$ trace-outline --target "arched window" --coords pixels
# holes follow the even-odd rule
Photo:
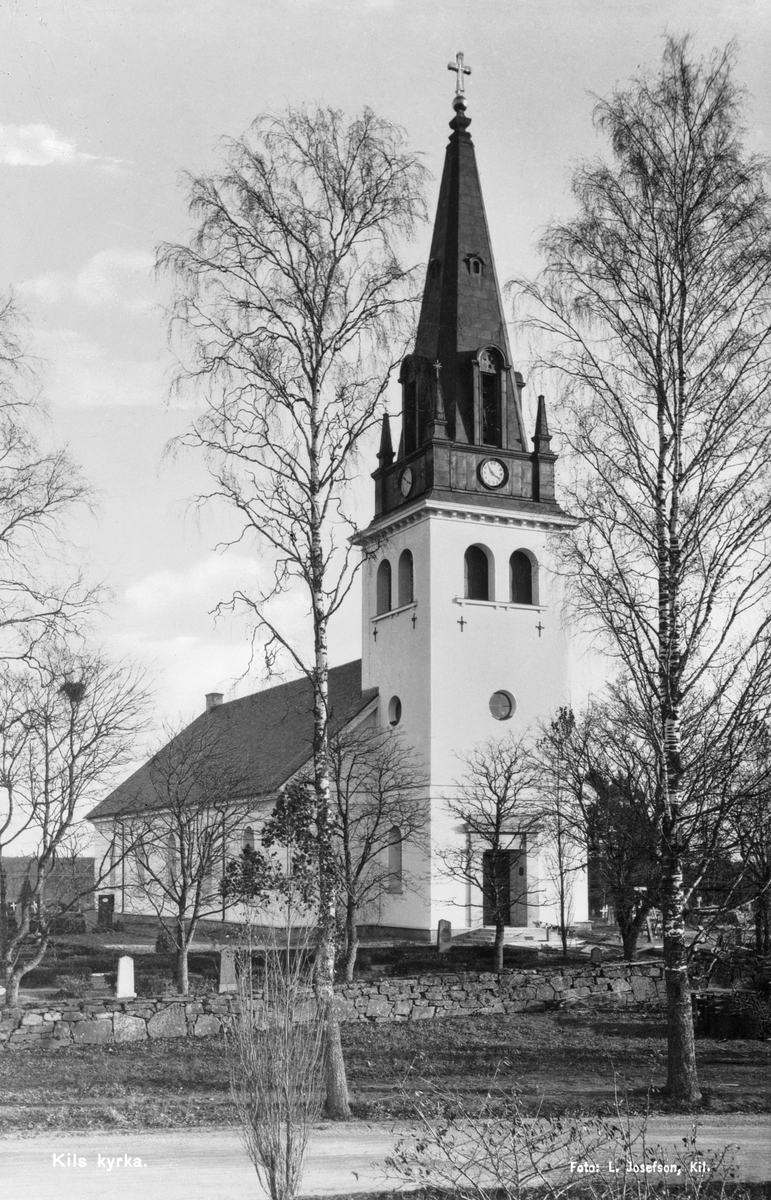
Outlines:
[[[522,551],[516,551],[510,557],[510,585],[511,603],[533,605],[533,566],[529,556]]]
[[[244,831],[242,841],[242,849],[247,850],[254,851],[255,845],[255,840],[253,827],[247,826]]]
[[[398,565],[398,603],[400,607],[412,603],[414,599],[414,567],[413,556],[410,550],[406,549],[401,554]]]
[[[467,599],[487,601],[491,599],[490,577],[490,566],[486,552],[481,546],[473,545],[465,553],[465,595]]]
[[[134,854],[134,860],[136,871],[137,884],[143,885],[147,882],[148,850],[144,838],[140,838],[135,845]]]
[[[116,831],[110,844],[109,849],[109,867],[105,877],[106,886],[111,887],[116,887],[117,874],[116,869],[119,856],[117,840],[118,835]]]
[[[386,559],[380,563],[377,573],[377,605],[376,610],[378,615],[385,613],[390,611],[392,606],[391,601],[391,566],[389,561]]]
[[[388,842],[388,892],[393,893],[402,893],[402,833],[400,827],[394,824],[389,831]]]

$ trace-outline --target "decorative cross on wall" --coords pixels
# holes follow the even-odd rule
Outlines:
[[[377,642],[378,630],[376,626],[373,630],[373,639]]]
[[[541,623],[539,619],[539,622],[536,627],[539,633],[539,639],[540,639],[542,632],[545,628]]]
[[[456,72],[456,95],[463,95],[465,90],[464,87],[463,75],[471,75],[471,68],[464,66],[464,55],[461,51],[456,54],[456,59],[455,63],[448,63],[448,70]]]
[[[415,613],[413,613],[411,620],[412,622],[413,630],[415,629],[417,621],[417,617]]]
[[[457,623],[460,625],[461,631],[462,633],[464,630],[465,624],[467,623],[464,618],[463,616],[462,616]]]

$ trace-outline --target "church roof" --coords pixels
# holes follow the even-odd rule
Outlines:
[[[201,714],[178,738],[183,738],[204,723],[215,726],[217,752],[231,761],[243,783],[243,795],[259,797],[273,794],[308,761],[312,753],[313,701],[310,680],[302,678],[218,705]],[[377,689],[361,690],[361,660],[356,660],[329,670],[330,730],[333,734],[343,728],[366,708],[378,694]],[[99,820],[159,805],[159,796],[151,780],[150,760],[122,783],[88,814],[88,820]],[[177,739],[173,739],[161,752],[166,752]]]

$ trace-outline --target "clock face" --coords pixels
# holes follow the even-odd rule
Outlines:
[[[413,482],[413,474],[411,468],[407,467],[403,471],[400,477],[399,483],[399,487],[402,495],[406,498],[409,494],[412,488]]]
[[[481,465],[479,469],[479,475],[482,482],[488,488],[497,488],[501,486],[505,483],[507,476],[507,472],[504,465],[500,460],[494,459],[486,459]]]

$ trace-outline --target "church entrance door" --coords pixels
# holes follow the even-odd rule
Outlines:
[[[483,853],[483,922],[485,926],[495,926],[496,908],[503,909],[505,925],[518,927],[527,926],[527,889],[526,854],[520,850],[492,852],[488,851]]]

